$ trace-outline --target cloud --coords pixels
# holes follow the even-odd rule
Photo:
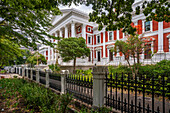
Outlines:
[[[82,11],[89,14],[91,11],[92,13],[92,5],[88,6],[82,5],[75,6],[77,5],[73,4],[69,7],[70,6],[59,6],[60,11],[62,9],[67,9],[74,8]]]

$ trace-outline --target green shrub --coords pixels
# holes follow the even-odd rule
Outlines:
[[[54,65],[53,63],[52,65],[48,65],[50,69],[54,72],[60,72],[60,67],[56,64]]]
[[[6,73],[8,71],[4,70],[1,70],[0,73]]]

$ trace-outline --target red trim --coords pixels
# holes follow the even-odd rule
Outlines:
[[[96,45],[96,35],[94,35],[94,45]]]
[[[108,33],[109,32],[105,31],[105,41],[108,42]]]
[[[158,35],[153,36],[151,37],[155,39],[154,42],[153,47],[154,45],[154,53],[156,51],[157,53],[158,49]]]
[[[166,37],[170,34],[170,32],[168,33],[164,33],[163,36],[164,38],[163,43],[164,47],[163,45],[164,52],[169,52],[169,38]]]
[[[153,31],[157,31],[158,29],[158,22],[154,20],[152,21],[153,25]]]
[[[92,26],[86,25],[86,32],[88,33],[93,33],[93,27]],[[88,27],[92,28],[91,29],[91,31],[92,32],[88,31]]]
[[[114,31],[114,40],[118,39],[117,38],[117,33],[118,32]]]
[[[87,33],[86,35],[86,45],[87,43]]]
[[[137,29],[138,33],[138,34],[142,34],[142,20],[138,20],[138,29],[137,27],[138,31]]]
[[[122,30],[119,30],[119,36],[121,40],[123,38],[123,34]]]
[[[80,26],[79,25],[76,29],[76,33],[78,34],[82,32],[82,27]],[[78,33],[78,29],[80,28],[80,31]]]
[[[164,21],[163,24],[163,29],[169,28],[170,26],[170,22],[168,22],[168,23]]]
[[[103,32],[101,32],[101,43],[103,43]]]

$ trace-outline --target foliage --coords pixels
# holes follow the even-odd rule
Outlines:
[[[114,50],[112,50],[116,52],[114,53],[119,52],[121,52],[125,57],[125,59],[127,62],[133,74],[134,75],[138,73],[140,65],[141,65],[140,62],[140,54],[141,54],[143,50],[145,50],[149,48],[146,44],[145,40],[143,37],[144,34],[142,34],[139,38],[139,35],[135,34],[137,35],[130,35],[128,36],[126,41],[118,40],[116,41]],[[133,58],[133,63],[131,64],[129,60],[129,57]]]
[[[62,94],[62,96],[60,98],[60,103],[61,101],[60,105],[62,113],[66,113],[68,106],[71,102],[72,100],[72,95],[71,97],[68,93],[66,94]]]
[[[4,70],[0,70],[0,73],[6,73],[8,71]]]
[[[110,74],[119,73],[119,74],[122,73],[131,73],[131,71],[129,67],[127,66],[120,65],[117,67],[115,67],[111,65],[107,67],[109,68],[108,69]]]
[[[0,68],[4,67],[2,66],[13,65],[14,63],[14,61],[16,58],[21,56],[21,49],[20,51],[19,46],[20,45],[16,44],[8,39],[7,39],[4,37],[0,37]]]
[[[52,1],[36,0],[1,0],[0,3],[0,18],[1,16],[0,23],[0,38],[4,37],[4,38],[14,42],[20,45],[22,45],[26,47],[30,46],[31,47],[37,48],[37,46],[36,42],[48,45],[53,46],[52,43],[48,42],[49,41],[44,38],[47,37],[57,39],[57,38],[48,34],[47,33],[46,31],[52,26],[51,23],[52,16],[50,15],[57,15],[61,14],[58,7],[57,7],[61,2],[56,0]],[[30,41],[28,38],[28,37],[31,39]],[[12,37],[14,38],[9,38]]]
[[[43,55],[37,52],[35,52],[32,56],[28,57],[28,58],[26,62],[31,64],[33,66],[37,64],[37,54],[38,56],[38,64],[42,63],[45,64],[47,63],[47,61]]]
[[[25,64],[26,60],[31,56],[32,56],[31,52],[28,50],[21,50],[21,56],[17,57],[15,60],[16,62],[14,63],[18,65],[19,64]],[[27,57],[25,58],[27,59],[23,59],[23,56]]]
[[[71,61],[69,60],[74,60],[74,71],[75,73],[76,60],[77,56],[79,59],[80,57],[83,58],[89,55],[90,54],[90,50],[85,43],[85,39],[81,37],[79,38],[69,37],[71,38],[65,38],[60,41],[59,41],[58,45],[58,49],[60,54],[63,59],[64,62]]]
[[[169,76],[170,70],[170,60],[163,60],[159,62],[155,65],[151,65],[141,66],[139,70],[139,74],[142,75],[147,75],[148,77],[152,77],[153,74],[156,78],[160,75],[164,75],[163,74],[170,79],[170,74]]]
[[[48,65],[49,67],[49,69],[53,70],[55,72],[60,72],[60,67],[56,64],[54,65],[53,63],[52,65]]]
[[[101,30],[105,25],[107,31],[121,30],[121,28],[123,32],[128,32],[128,34],[135,34],[133,33],[137,30],[131,26],[132,20],[132,15],[135,13],[137,15],[141,13],[142,13],[147,17],[146,19],[147,21],[151,21],[153,19],[160,22],[160,21],[164,21],[169,22],[170,20],[169,18],[170,12],[169,8],[170,4],[168,1],[169,0],[158,0],[144,1],[142,7],[141,6],[141,5],[136,7],[136,10],[132,8],[133,4],[134,4],[135,0],[90,0],[92,1],[88,0],[90,1],[86,1],[86,5],[92,4],[92,6],[93,12],[89,14],[90,19],[89,20],[93,22],[95,22],[99,25],[98,29]]]
[[[15,94],[19,92],[25,100],[26,103],[24,104],[28,107],[27,108],[35,109],[33,110],[39,110],[36,112],[46,112],[44,113],[51,112],[59,112],[64,113],[65,110],[66,112],[67,105],[71,102],[72,98],[68,95],[64,95],[60,96],[56,95],[55,93],[50,90],[36,84],[37,83],[32,83],[25,81],[27,80],[19,79],[1,79],[0,81],[0,85],[1,85],[3,90],[4,88],[7,92],[5,93],[10,93],[8,94],[15,96],[17,95]],[[6,94],[3,96],[8,95]],[[64,109],[63,107],[64,105]],[[66,99],[68,100],[65,100]]]

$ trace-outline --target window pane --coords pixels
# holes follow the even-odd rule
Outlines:
[[[91,37],[88,37],[88,43],[91,43]]]
[[[98,59],[98,63],[100,60],[100,51],[98,51],[97,53]]]
[[[150,31],[150,21],[146,21],[148,22],[145,22],[145,31]]]
[[[112,32],[109,32],[109,40],[112,40]]]

